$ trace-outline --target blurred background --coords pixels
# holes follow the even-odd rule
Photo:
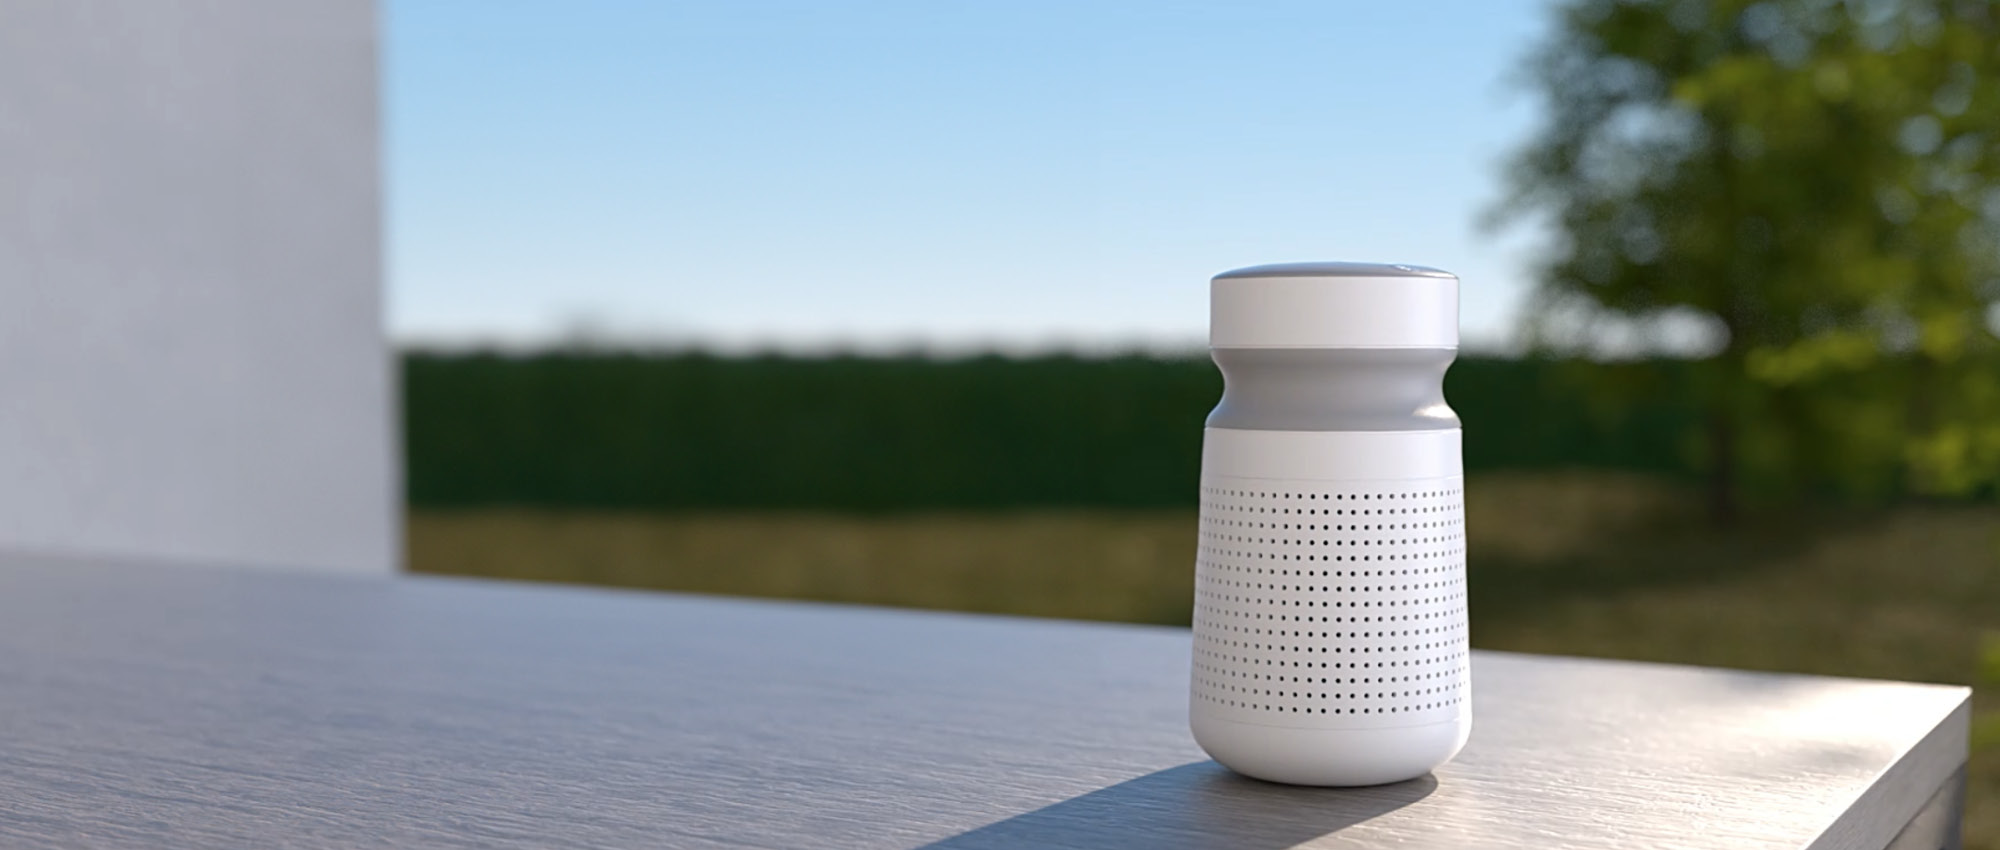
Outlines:
[[[1203,350],[1207,276],[1238,265],[1316,259],[1422,263],[1460,274],[1465,348],[1446,389],[1464,422],[1475,646],[1981,685],[1967,846],[2000,847],[2000,438],[2000,9],[1990,0],[1506,0],[1442,4],[1240,3],[480,3],[390,0],[385,5],[390,315],[402,358],[410,568],[415,571],[1174,625],[1190,620],[1200,426],[1222,387]]]

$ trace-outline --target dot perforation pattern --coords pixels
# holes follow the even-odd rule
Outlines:
[[[1242,722],[1312,728],[1379,728],[1454,721],[1465,708],[1469,677],[1461,478],[1389,482],[1315,482],[1203,477],[1194,618],[1193,698],[1196,708]]]

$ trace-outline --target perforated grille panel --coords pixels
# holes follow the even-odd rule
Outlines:
[[[1315,728],[1372,728],[1453,721],[1464,707],[1468,678],[1463,509],[1460,478],[1386,482],[1316,482],[1203,477],[1194,621],[1193,697],[1198,708],[1229,719],[1258,724]]]

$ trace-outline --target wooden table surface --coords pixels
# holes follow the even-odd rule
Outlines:
[[[0,562],[0,847],[925,847],[952,850],[995,847],[1874,848],[1948,844],[1954,776],[1963,777],[1969,693],[1960,688],[1488,653],[1474,660],[1474,737],[1462,756],[1430,778],[1367,790],[1297,789],[1237,778],[1206,760],[1186,733],[1188,631],[426,578],[352,579],[193,568],[135,568],[14,558]]]

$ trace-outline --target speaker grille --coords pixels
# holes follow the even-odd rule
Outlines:
[[[1452,721],[1463,709],[1469,686],[1462,478],[1358,483],[1203,477],[1194,623],[1193,699],[1199,709],[1242,722],[1311,728],[1380,728]]]

